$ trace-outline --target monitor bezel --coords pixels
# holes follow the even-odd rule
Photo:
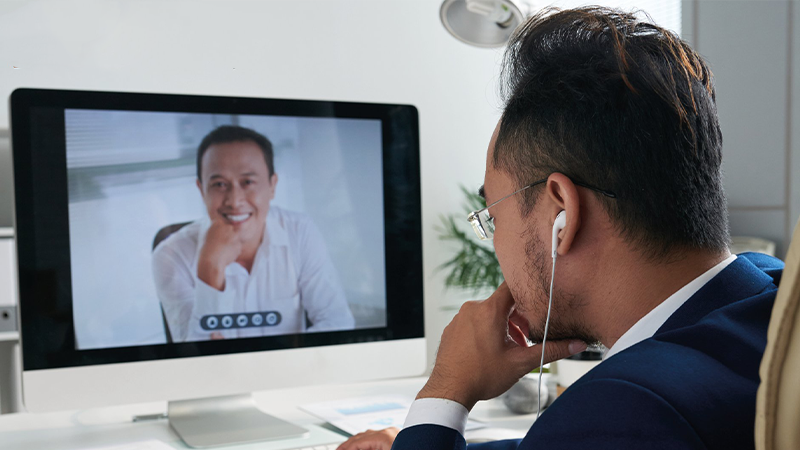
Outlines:
[[[23,367],[26,371],[241,353],[420,338],[424,337],[420,170],[419,155],[419,123],[417,109],[411,105],[263,98],[37,89],[16,89],[10,97],[12,151],[14,168],[20,316]],[[60,110],[63,133],[63,110],[70,109],[145,111],[377,119],[382,122],[387,321],[387,327],[354,330],[239,339],[227,341],[204,341],[85,350],[76,350],[72,307],[66,157],[64,137],[33,135],[31,127],[32,114],[48,109]]]

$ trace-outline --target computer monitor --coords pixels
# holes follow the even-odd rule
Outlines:
[[[251,391],[330,382],[350,382],[417,375],[426,369],[423,318],[418,118],[416,108],[406,105],[176,95],[19,89],[10,97],[15,196],[24,405],[33,412],[160,400],[169,400],[170,423],[189,445],[202,446],[303,434],[289,424],[242,426],[263,415],[243,406]]]

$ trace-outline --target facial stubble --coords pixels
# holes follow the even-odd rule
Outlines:
[[[544,244],[533,231],[526,233],[527,242],[525,246],[526,260],[524,267],[524,275],[527,280],[525,292],[519,299],[515,294],[516,310],[529,321],[529,339],[535,343],[539,343],[543,340],[550,290],[550,283],[552,268],[552,259]],[[582,315],[582,300],[576,295],[568,293],[558,287],[558,282],[555,282],[547,340],[577,339],[589,343],[597,342],[585,325]],[[558,271],[558,263],[556,263],[556,274]]]

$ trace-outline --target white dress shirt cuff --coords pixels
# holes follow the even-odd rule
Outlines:
[[[200,322],[204,316],[228,314],[233,318],[235,313],[244,312],[234,310],[236,291],[226,281],[226,287],[224,291],[219,291],[199,279],[195,279],[195,299],[190,319],[189,331],[187,336],[189,340],[208,339],[212,331],[203,329]],[[228,329],[221,326],[217,330],[224,338],[231,338],[236,337],[236,329]]]
[[[422,398],[414,401],[411,406],[403,428],[407,428],[415,425],[428,424],[439,425],[456,430],[463,436],[464,434],[469,412],[464,406],[457,402],[445,399],[435,398]]]
[[[227,283],[224,291],[220,291],[210,286],[201,280],[196,278],[195,293],[195,299],[193,313],[196,319],[208,314],[227,314],[236,313],[242,311],[234,311],[233,307],[236,294],[235,290]]]

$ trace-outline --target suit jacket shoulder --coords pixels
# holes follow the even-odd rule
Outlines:
[[[573,438],[576,426],[566,427],[562,424],[569,418],[588,424],[576,436],[583,436],[596,447],[621,448],[675,448],[752,449],[754,445],[755,397],[759,382],[758,368],[766,345],[766,333],[783,263],[765,255],[743,254],[687,301],[652,337],[606,360],[568,389],[542,416],[519,448],[528,448],[527,443],[543,439],[571,443],[563,448],[575,448],[582,445]]]
[[[483,445],[478,448],[497,450],[517,447],[524,450],[589,448],[596,449],[754,449],[755,396],[759,382],[758,369],[766,344],[766,332],[783,265],[781,261],[764,255],[743,254],[689,299],[652,337],[609,358],[572,385],[544,412],[520,443],[504,441]],[[424,435],[444,437],[449,429],[432,425],[423,425],[405,430],[398,435],[398,449],[460,449],[460,440],[449,446],[440,441],[442,446],[405,445]]]

